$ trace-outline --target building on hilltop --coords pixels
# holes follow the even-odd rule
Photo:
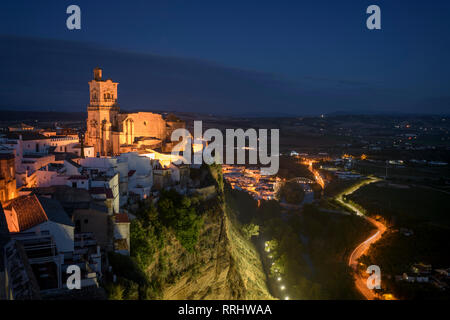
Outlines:
[[[87,109],[88,113],[86,137],[86,144],[94,146],[95,155],[106,156],[114,155],[140,148],[148,140],[152,148],[159,147],[163,148],[170,137],[169,135],[176,128],[185,128],[185,122],[171,118],[167,120],[163,119],[162,115],[150,112],[139,112],[131,113],[120,111],[118,103],[118,83],[114,82],[110,79],[102,80],[102,69],[94,68],[94,79],[89,82],[90,92],[90,102]]]

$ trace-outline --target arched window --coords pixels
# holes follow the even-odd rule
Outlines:
[[[104,98],[106,101],[107,97],[106,92],[104,95]]]
[[[108,93],[107,95],[107,99],[110,99],[110,94]]]

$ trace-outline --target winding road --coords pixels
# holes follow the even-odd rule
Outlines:
[[[381,238],[383,234],[386,230],[386,226],[380,222],[365,215],[356,207],[349,203],[344,202],[342,198],[343,194],[350,194],[354,192],[363,186],[372,183],[379,181],[381,179],[371,179],[363,182],[353,187],[338,195],[336,199],[340,204],[354,211],[358,215],[362,217],[371,223],[377,230],[375,233],[356,247],[351,254],[348,261],[348,265],[355,270],[354,277],[355,281],[355,285],[359,292],[368,300],[372,300],[380,298],[375,291],[368,288],[367,285],[367,279],[369,275],[367,273],[367,277],[363,277],[356,272],[358,263],[358,259],[367,252],[370,246]]]
[[[377,230],[376,232],[357,246],[351,254],[348,261],[348,265],[355,271],[354,274],[355,285],[359,292],[368,300],[380,299],[379,295],[373,290],[369,289],[367,286],[367,278],[370,276],[364,277],[357,273],[358,259],[368,251],[370,245],[378,241],[386,230],[386,226],[380,222],[365,215],[356,207],[350,203],[343,202],[343,195],[351,194],[363,186],[380,181],[382,179],[376,178],[369,178],[337,195],[335,199],[342,205],[348,208],[371,223]],[[317,183],[324,189],[324,180],[320,175],[313,167],[313,161],[307,161],[302,164],[308,165],[308,168],[313,174]]]

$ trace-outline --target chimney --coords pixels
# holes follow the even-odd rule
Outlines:
[[[98,67],[97,66],[94,70],[94,80],[99,81],[102,79],[102,69]]]

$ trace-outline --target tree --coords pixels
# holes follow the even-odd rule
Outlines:
[[[203,219],[196,211],[197,201],[188,197],[180,195],[180,194],[173,190],[161,192],[161,196],[158,205],[158,209],[161,220],[165,226],[172,228],[177,238],[185,249],[192,252],[196,243],[197,243],[200,229],[203,224]]]
[[[157,209],[151,204],[142,202],[135,214],[137,218],[131,222],[130,231],[130,238],[131,254],[139,265],[144,271],[151,262],[154,254],[159,247],[162,247],[163,241],[163,235],[161,222],[159,220],[159,215]]]
[[[108,292],[108,299],[111,300],[123,300],[123,297],[125,289],[118,283],[116,284],[112,284],[107,288]]]
[[[153,231],[153,227],[144,227],[144,223],[138,219],[132,221],[130,229],[130,240],[131,252],[132,256],[136,259],[136,262],[144,271],[151,262],[154,254],[156,250],[157,241]]]
[[[252,223],[248,224],[247,224],[242,227],[242,231],[244,235],[247,239],[251,239],[252,236],[258,236],[259,234],[259,225],[256,225]]]

